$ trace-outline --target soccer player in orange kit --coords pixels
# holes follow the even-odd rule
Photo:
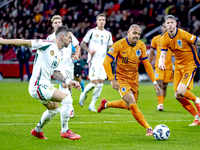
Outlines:
[[[173,15],[169,15],[165,17],[165,23],[167,27],[168,31],[168,32],[163,35],[161,39],[161,55],[159,61],[159,68],[163,70],[167,69],[166,68],[165,64],[165,60],[168,49],[170,49],[173,53],[175,57],[174,83],[175,97],[182,105],[186,110],[194,116],[194,122],[188,126],[195,126],[200,125],[200,99],[193,94],[189,89],[193,89],[193,79],[200,62],[197,55],[196,49],[194,45],[196,45],[200,46],[200,38],[185,31],[176,27],[177,24],[176,19]],[[193,105],[188,100],[192,100],[195,104],[197,111],[196,110]]]
[[[126,37],[114,43],[105,57],[103,65],[107,74],[108,78],[111,82],[112,87],[117,90],[122,98],[122,100],[118,100],[109,102],[105,99],[102,99],[98,111],[99,113],[104,109],[111,107],[116,108],[120,108],[130,110],[135,119],[144,127],[145,127],[147,131],[146,136],[153,135],[153,131],[150,125],[146,121],[143,115],[136,104],[138,99],[138,84],[139,80],[138,65],[142,61],[145,67],[146,71],[150,77],[154,84],[155,91],[161,91],[155,79],[153,68],[148,60],[148,57],[146,51],[146,47],[143,42],[139,40],[141,34],[141,30],[139,26],[134,24],[129,27],[127,39]],[[111,63],[116,57],[116,64],[115,75],[113,75],[111,67]]]
[[[160,56],[161,50],[161,36],[165,34],[167,32],[167,28],[165,24],[166,23],[163,23],[161,28],[162,34],[156,35],[158,36],[153,37],[151,44],[151,47],[149,57],[149,61],[152,62],[153,54],[155,50],[157,51],[156,60],[154,67],[155,67],[155,74],[156,80],[161,89],[161,92],[157,92],[157,97],[158,101],[157,110],[160,111],[164,111],[164,109],[163,105],[167,90],[168,82],[173,82],[173,74],[172,59],[172,52],[170,51],[167,52],[166,60],[165,62],[166,70],[161,70],[158,68],[158,64]]]

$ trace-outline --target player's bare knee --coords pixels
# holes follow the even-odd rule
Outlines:
[[[56,102],[48,102],[48,103],[43,105],[49,110],[51,110],[59,108],[59,104]]]
[[[177,92],[177,93],[179,96],[183,96],[185,93],[186,92],[182,89],[178,89]]]
[[[179,93],[178,95],[178,92],[175,93],[175,98],[178,100],[182,99],[182,97]]]

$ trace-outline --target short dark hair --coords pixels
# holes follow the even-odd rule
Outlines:
[[[167,17],[166,15],[164,19],[166,22],[166,19],[171,18],[169,19],[174,19],[176,21],[177,20],[175,16],[171,15],[167,15]]]
[[[70,33],[70,29],[66,26],[62,26],[58,27],[55,33],[55,35],[56,37],[62,34],[66,36],[68,33],[69,31]]]

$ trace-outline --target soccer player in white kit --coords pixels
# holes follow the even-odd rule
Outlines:
[[[105,14],[99,14],[96,18],[97,27],[94,28],[88,31],[86,35],[84,37],[81,43],[81,48],[82,48],[88,52],[88,59],[87,61],[89,65],[89,75],[90,83],[86,85],[85,90],[81,93],[79,101],[80,106],[83,106],[88,92],[95,88],[93,92],[92,100],[88,108],[91,111],[95,112],[97,111],[95,108],[95,104],[101,93],[104,81],[107,77],[106,73],[103,66],[103,62],[106,55],[108,49],[110,49],[113,43],[112,36],[110,32],[104,29],[105,24],[106,22],[106,18]],[[88,42],[88,48],[87,45],[86,45]]]
[[[74,64],[72,58],[72,45],[76,48],[75,55],[73,55],[73,59],[76,60],[78,59],[80,53],[80,49],[79,42],[76,37],[72,34],[71,35],[71,43],[67,46],[69,47],[65,47],[62,49],[63,57],[63,58],[60,64],[62,69],[61,72],[62,70],[63,75],[65,75],[68,79],[73,80],[74,78]],[[47,38],[47,40],[55,41],[55,32],[57,28],[63,25],[62,22],[62,17],[59,15],[54,15],[51,20],[52,26],[54,28],[54,32],[50,35]],[[66,85],[65,83],[60,82],[59,85],[59,89],[67,94],[70,89],[71,92],[71,87]],[[71,97],[72,102],[71,103],[71,108],[72,108],[70,113],[70,117],[74,117],[74,109],[72,104],[73,100]]]
[[[68,103],[70,102],[70,94],[67,94],[53,87],[51,83],[51,76],[53,75],[54,79],[58,80],[74,87],[80,90],[80,86],[79,82],[70,80],[63,76],[60,70],[60,63],[62,59],[62,48],[68,46],[71,41],[71,33],[67,27],[62,26],[57,29],[55,34],[56,36],[55,42],[51,41],[43,40],[32,40],[10,39],[4,39],[0,38],[0,44],[5,45],[11,44],[17,46],[25,46],[30,47],[33,49],[37,49],[37,53],[34,61],[34,65],[32,74],[31,78],[29,82],[29,92],[32,97],[38,99],[47,109],[43,114],[39,122],[35,128],[30,133],[40,139],[47,139],[43,134],[42,130],[45,124],[47,124],[59,111],[61,116],[61,130],[60,134],[62,138],[68,138],[72,140],[76,140],[81,138],[81,136],[74,133],[68,128],[68,122],[70,114],[71,109]],[[61,107],[59,110],[59,106],[58,102],[61,103]]]

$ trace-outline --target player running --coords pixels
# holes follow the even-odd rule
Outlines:
[[[108,77],[111,82],[112,87],[118,91],[122,99],[123,100],[118,100],[109,102],[105,99],[102,99],[98,110],[99,114],[103,109],[110,108],[120,108],[130,110],[133,116],[147,131],[146,136],[153,135],[153,131],[150,125],[148,124],[140,110],[139,110],[137,105],[138,97],[138,86],[139,82],[138,75],[139,77],[138,67],[140,62],[143,62],[144,66],[154,85],[155,90],[160,92],[160,89],[155,79],[153,68],[148,60],[148,57],[146,51],[146,47],[143,42],[139,40],[141,34],[141,30],[139,26],[135,24],[130,26],[128,33],[128,37],[120,40],[114,43],[109,51],[106,56],[103,64]],[[116,58],[116,65],[115,74],[113,75],[111,67],[111,62]]]
[[[165,70],[166,69],[165,62],[166,57],[168,49],[169,49],[173,52],[175,59],[174,81],[174,85],[175,97],[182,105],[188,112],[194,116],[194,122],[188,126],[195,126],[200,125],[200,99],[193,94],[189,89],[193,89],[193,79],[200,62],[197,55],[196,49],[194,45],[196,45],[200,46],[200,38],[185,31],[176,27],[177,24],[176,19],[173,15],[169,15],[165,17],[165,23],[167,27],[168,31],[168,32],[163,35],[161,39],[161,54],[159,62],[159,68],[163,70]],[[196,110],[193,105],[188,100],[192,100],[195,104],[197,111]]]

